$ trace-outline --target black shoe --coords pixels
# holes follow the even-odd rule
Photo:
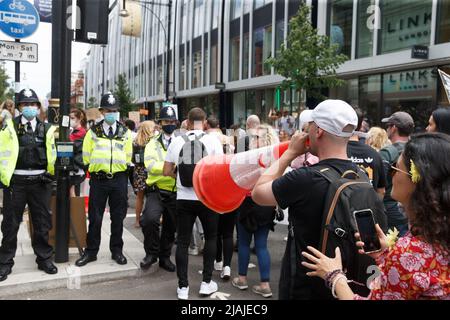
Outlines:
[[[142,261],[140,263],[140,267],[145,270],[149,268],[155,263],[159,260],[154,256],[152,255],[146,255]]]
[[[176,267],[170,260],[170,258],[160,258],[159,262],[159,266],[165,270],[169,272],[175,272],[176,268]]]
[[[11,267],[7,266],[4,266],[0,267],[0,282],[6,280],[8,276],[12,271]]]
[[[112,259],[116,261],[116,263],[120,265],[124,265],[127,264],[127,261],[126,257],[121,253],[117,253],[119,254],[114,254],[112,255]]]
[[[57,267],[51,262],[49,261],[47,262],[43,262],[38,264],[38,269],[43,271],[48,274],[56,274],[58,271]]]
[[[79,267],[84,266],[90,262],[95,261],[97,260],[97,256],[90,255],[86,253],[84,253],[75,263],[75,265]]]

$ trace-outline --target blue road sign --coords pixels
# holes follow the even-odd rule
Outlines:
[[[12,38],[21,39],[31,36],[37,29],[40,21],[39,18],[39,14],[34,6],[26,0],[0,0],[0,30]]]

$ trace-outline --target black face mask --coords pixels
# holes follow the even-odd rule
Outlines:
[[[166,133],[170,135],[176,130],[176,125],[163,125],[162,128],[162,130]]]

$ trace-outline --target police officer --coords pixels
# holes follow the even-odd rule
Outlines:
[[[3,218],[1,228],[3,235],[0,251],[0,281],[5,280],[12,270],[17,246],[17,235],[25,207],[28,204],[33,231],[32,246],[37,257],[36,261],[38,268],[49,274],[56,274],[58,270],[52,262],[53,247],[48,244],[49,238],[48,234],[52,223],[51,214],[49,206],[52,192],[51,184],[54,173],[54,166],[56,159],[56,153],[54,133],[57,128],[39,120],[38,115],[40,111],[41,104],[35,92],[30,89],[25,89],[19,92],[18,101],[18,107],[22,114],[13,120],[8,120],[3,124],[0,139],[0,158],[3,172],[1,176],[2,183],[6,188],[4,189]]]
[[[128,262],[122,252],[123,244],[122,236],[123,232],[123,221],[127,214],[128,189],[128,179],[127,168],[131,164],[132,152],[132,140],[130,131],[119,122],[119,105],[113,94],[107,93],[101,98],[100,110],[104,116],[103,120],[93,126],[86,134],[83,144],[83,162],[88,167],[91,176],[90,185],[88,217],[90,222],[87,237],[87,247],[81,258],[76,261],[76,266],[83,266],[92,261],[96,261],[100,245],[102,220],[107,200],[110,208],[111,226],[110,249],[113,260],[122,265]]]
[[[140,219],[140,223],[144,236],[144,247],[146,254],[145,258],[140,263],[141,268],[147,269],[159,260],[159,266],[164,269],[170,272],[175,272],[175,266],[170,260],[171,250],[174,242],[176,229],[176,183],[175,178],[164,176],[162,172],[167,149],[173,137],[177,124],[177,120],[175,110],[170,106],[161,108],[159,121],[163,132],[150,140],[145,149],[144,159],[148,174],[147,183],[147,190],[145,207]],[[161,235],[159,231],[161,214],[163,219]]]

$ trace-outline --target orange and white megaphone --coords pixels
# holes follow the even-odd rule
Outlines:
[[[230,212],[238,208],[244,200],[246,196],[253,188],[259,178],[267,167],[274,161],[278,159],[288,148],[290,142],[285,142],[280,144],[251,150],[246,152],[228,155],[209,155],[200,160],[196,165],[193,176],[193,184],[196,195],[203,204],[212,210],[218,213],[225,213]]]

